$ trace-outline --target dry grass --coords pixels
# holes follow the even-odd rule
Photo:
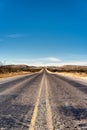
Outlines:
[[[30,74],[32,72],[26,72],[22,71],[20,72],[16,72],[6,73],[0,74],[0,78],[12,77],[15,76],[27,74]]]
[[[79,78],[87,79],[87,66],[83,66],[69,65],[64,65],[66,66],[57,67],[53,67],[47,68],[49,71],[63,75],[68,76],[69,76],[76,78],[74,77]]]
[[[26,74],[33,73],[40,71],[41,69],[39,66],[38,68],[36,67],[24,65],[3,65],[5,66],[0,66],[0,78],[11,77],[13,76]]]
[[[74,77],[78,78],[87,79],[87,73],[83,73],[73,72],[57,72],[58,74],[66,76]]]

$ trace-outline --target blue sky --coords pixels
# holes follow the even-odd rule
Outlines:
[[[87,1],[85,0],[0,0],[0,61],[5,62],[8,64],[19,64],[40,65],[57,65],[70,64],[74,64],[87,65]]]

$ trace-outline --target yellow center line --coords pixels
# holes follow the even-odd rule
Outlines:
[[[49,130],[53,130],[53,125],[52,116],[51,105],[50,107],[49,97],[48,90],[47,79],[45,78],[46,91],[46,103],[47,115],[47,120],[48,128]]]
[[[37,116],[39,103],[40,103],[41,91],[42,91],[43,81],[44,81],[42,77],[41,85],[38,96],[37,101],[35,105],[35,106],[32,117],[31,122],[29,129],[30,130],[34,130]]]

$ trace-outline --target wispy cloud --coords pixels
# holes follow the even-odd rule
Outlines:
[[[57,66],[70,65],[80,65],[87,66],[87,62],[83,61],[85,62],[77,62],[79,61],[75,62],[77,61],[69,62],[40,62],[37,61],[33,62],[24,62],[28,64],[28,65],[35,66]],[[24,63],[23,61],[22,63]]]
[[[57,65],[62,61],[58,58],[54,57],[45,57],[41,58],[33,59],[34,60],[28,62],[30,63],[28,64],[38,66],[44,66],[53,65]]]
[[[17,38],[24,37],[24,35],[22,34],[10,34],[5,37],[12,38]]]
[[[46,57],[44,58],[40,58],[36,59],[36,61],[40,61],[47,62],[60,62],[61,60],[55,57]]]
[[[71,60],[73,61],[69,60],[65,61],[59,58],[53,57],[45,57],[41,58],[29,59],[18,59],[17,61],[17,59],[10,63],[12,63],[16,64],[14,63],[19,64],[27,64],[31,66],[57,66],[70,65],[87,65],[87,60],[81,61],[83,60],[78,61],[80,60]]]
[[[31,65],[34,66],[43,66],[54,65],[52,66],[57,65],[62,61],[58,58],[54,57],[43,57],[43,58],[29,59],[21,59],[17,61],[16,59],[16,63],[25,64]]]
[[[87,61],[71,61],[73,62],[67,61],[69,62],[63,62],[59,65],[80,65],[87,66]]]

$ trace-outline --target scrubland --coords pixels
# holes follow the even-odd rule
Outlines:
[[[49,67],[47,68],[49,71],[63,75],[73,76],[76,77],[87,78],[87,66],[83,66],[71,65],[64,65],[66,66],[56,67]]]
[[[17,76],[15,75],[20,75],[27,74],[40,71],[42,69],[40,67],[36,67],[24,65],[3,65],[1,66],[0,67],[0,78],[8,77]]]

